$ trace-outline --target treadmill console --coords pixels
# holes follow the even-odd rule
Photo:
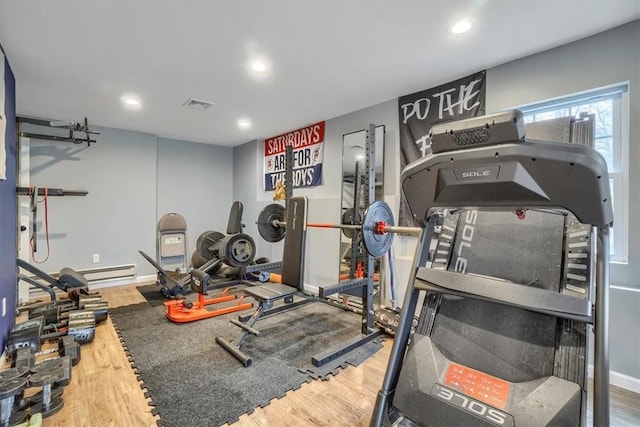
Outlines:
[[[432,152],[436,153],[503,143],[521,141],[525,139],[525,126],[522,112],[518,110],[505,112],[433,126],[430,133]]]

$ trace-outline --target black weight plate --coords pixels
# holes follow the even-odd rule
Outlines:
[[[199,268],[207,262],[208,260],[201,255],[196,249],[192,254],[191,261],[192,268],[198,269]]]
[[[393,214],[389,206],[384,201],[374,201],[367,209],[364,215],[363,222],[363,242],[368,253],[375,257],[383,256],[391,247],[393,240],[393,233],[376,234],[375,230],[378,222],[383,222],[389,226],[394,226]]]
[[[261,211],[256,222],[259,233],[264,240],[272,243],[281,241],[285,235],[285,228],[273,224],[274,221],[286,222],[286,216],[285,209],[282,205],[276,204],[269,204]]]
[[[51,400],[47,408],[43,407],[42,402],[38,403],[34,405],[29,409],[31,414],[41,413],[43,418],[46,418],[58,412],[62,408],[64,404],[62,399],[59,398],[55,399],[51,399]]]
[[[45,371],[54,370],[60,369],[64,367],[64,362],[62,358],[57,357],[57,358],[48,359],[37,364],[31,367],[31,372],[34,373]]]
[[[0,400],[3,400],[9,397],[18,395],[26,388],[27,384],[27,378],[20,377],[2,381],[0,384]]]
[[[34,373],[30,375],[29,380],[30,386],[43,386],[47,384],[52,384],[60,380],[64,377],[64,367],[54,369],[50,370],[42,370],[38,372]]]
[[[355,212],[353,208],[349,208],[343,212],[341,220],[341,225],[354,225],[354,212]],[[345,228],[341,230],[345,237],[352,239],[354,235],[355,230]]]
[[[256,245],[252,238],[246,234],[242,233],[232,234],[225,237],[220,244],[221,248],[220,255],[221,259],[224,263],[233,267],[241,267],[249,265],[254,259],[256,252]]]
[[[19,366],[21,367],[17,367],[13,368],[0,372],[0,382],[1,382],[13,379],[24,376],[25,374],[29,372],[29,368],[25,366]]]
[[[205,259],[210,260],[217,256],[216,254],[215,247],[216,244],[225,237],[222,233],[215,231],[206,231],[199,236],[197,240],[196,247],[197,250]]]

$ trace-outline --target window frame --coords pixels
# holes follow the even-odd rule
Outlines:
[[[558,110],[562,108],[569,108],[578,104],[594,103],[603,98],[613,99],[612,110],[613,125],[612,144],[612,164],[613,169],[609,171],[609,178],[612,183],[612,195],[614,206],[614,225],[612,233],[613,244],[610,250],[610,262],[627,264],[629,240],[628,232],[629,222],[629,95],[629,82],[620,83],[586,91],[580,92],[520,106],[516,108],[522,111],[524,116],[542,112]]]

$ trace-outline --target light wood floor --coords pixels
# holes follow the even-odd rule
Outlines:
[[[154,417],[122,347],[110,319],[97,328],[95,341],[82,347],[82,360],[73,370],[72,383],[64,389],[65,406],[60,412],[44,421],[44,426],[74,427],[79,426],[155,426],[158,417]],[[387,340],[382,350],[358,367],[349,367],[327,381],[313,381],[262,408],[256,409],[252,415],[243,415],[234,426],[367,426],[372,412],[376,394],[381,385],[392,341]],[[640,395],[612,387],[612,426],[640,426]],[[109,301],[111,307],[137,303],[144,301],[133,285],[99,290],[104,298]]]

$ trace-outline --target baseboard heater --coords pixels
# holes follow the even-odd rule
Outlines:
[[[76,270],[77,272],[82,274],[90,283],[99,282],[110,280],[117,280],[130,278],[132,279],[136,277],[137,273],[136,264],[127,264],[127,265],[93,268],[88,269]],[[53,277],[57,277],[57,273],[56,275]]]
[[[127,265],[104,267],[84,269],[74,270],[83,275],[87,279],[89,283],[99,282],[111,280],[134,279],[137,274],[137,269],[136,264],[127,264]],[[58,272],[49,274],[53,277],[58,278],[59,274]],[[31,278],[37,279],[37,277],[30,275]]]

